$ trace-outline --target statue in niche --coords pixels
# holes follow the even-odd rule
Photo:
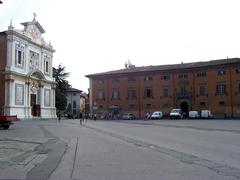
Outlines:
[[[39,87],[38,83],[37,83],[33,81],[31,85],[31,89],[32,93],[36,93],[39,89]]]

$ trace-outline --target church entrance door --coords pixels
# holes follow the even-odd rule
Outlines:
[[[31,99],[30,97],[31,105],[31,112],[32,116],[40,116],[40,105],[36,103],[37,96],[35,95],[37,94],[31,94]]]

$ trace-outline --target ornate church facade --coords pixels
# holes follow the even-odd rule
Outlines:
[[[55,97],[55,89],[56,83],[53,77],[52,66],[53,54],[55,51],[50,43],[46,43],[41,35],[46,32],[45,31],[36,19],[36,16],[32,21],[21,23],[24,27],[23,31],[14,28],[11,23],[7,30],[0,33],[0,113],[4,115],[16,115],[20,118],[24,119],[37,118],[56,118]]]

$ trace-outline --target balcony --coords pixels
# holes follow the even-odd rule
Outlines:
[[[187,92],[183,93],[176,93],[176,97],[178,100],[183,99],[190,99],[192,96],[192,92]]]

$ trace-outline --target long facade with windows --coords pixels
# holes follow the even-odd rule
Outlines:
[[[229,59],[214,60],[203,62],[198,62],[156,66],[135,67],[133,66],[118,70],[108,72],[86,75],[89,79],[90,85],[90,107],[91,113],[96,114],[100,117],[105,117],[108,113],[113,114],[132,113],[139,118],[143,118],[146,113],[150,113],[156,111],[162,111],[164,115],[168,115],[172,108],[180,108],[186,113],[191,110],[210,110],[217,117],[240,117],[240,58],[233,58]]]
[[[54,79],[52,76],[52,64],[53,54],[55,51],[52,46],[44,41],[42,35],[45,31],[34,16],[33,21],[21,23],[25,29],[21,30],[16,29],[10,24],[7,31],[0,32],[0,113],[6,115],[16,115],[20,118],[56,118],[55,97],[55,88],[56,84]]]

